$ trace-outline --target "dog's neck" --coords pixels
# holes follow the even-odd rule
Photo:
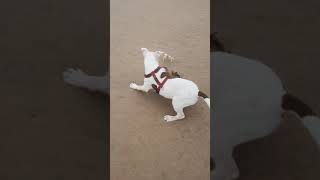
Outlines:
[[[156,60],[155,57],[148,56],[144,58],[145,74],[148,74],[155,70],[159,65],[158,60],[157,62],[157,58]]]

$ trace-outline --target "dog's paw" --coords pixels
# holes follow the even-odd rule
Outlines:
[[[174,121],[174,116],[166,115],[164,117],[164,121],[168,122],[173,121]]]
[[[137,87],[138,86],[134,83],[130,83],[129,87],[133,89],[136,89]]]
[[[69,68],[71,69],[66,70],[68,71],[63,72],[63,78],[64,80],[67,84],[79,86],[80,85],[87,79],[87,74],[85,74],[82,70],[78,69],[77,70],[73,69]]]

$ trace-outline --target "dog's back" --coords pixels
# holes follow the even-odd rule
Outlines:
[[[219,144],[216,146],[221,146],[224,144],[228,144],[231,146],[266,135],[272,131],[281,121],[281,98],[284,93],[281,82],[277,75],[266,66],[261,63],[238,56],[225,53],[220,53],[216,52],[214,55],[214,76],[213,81],[215,89],[213,93],[215,103],[213,116],[214,120],[211,127],[213,131],[212,136]]]
[[[180,78],[175,78],[171,79],[168,79],[165,85],[161,90],[159,94],[165,97],[170,99],[175,96],[189,96],[191,97],[198,96],[199,89],[197,85],[193,82],[189,80]]]

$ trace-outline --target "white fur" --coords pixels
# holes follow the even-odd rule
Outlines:
[[[174,109],[177,114],[175,116],[167,115],[164,116],[164,120],[167,122],[178,120],[185,118],[183,110],[185,107],[193,105],[198,101],[198,94],[199,90],[197,85],[192,81],[180,78],[175,78],[173,79],[168,79],[167,81],[161,89],[159,93],[162,96],[169,99],[172,99],[172,104]],[[145,48],[141,48],[142,53],[144,57],[145,74],[149,74],[159,66],[159,61],[162,55],[164,59],[169,58],[172,62],[173,58],[167,54],[159,51],[152,52]],[[152,88],[152,84],[157,84],[152,76],[148,78],[144,78],[144,81],[143,85],[138,85],[134,83],[130,83],[130,88],[142,91],[147,92]],[[164,78],[160,78],[161,73],[165,71],[164,69],[161,69],[156,75],[158,79],[162,82]],[[210,99],[207,97],[205,101],[210,108]]]
[[[303,122],[304,126],[308,129],[311,135],[319,146],[320,146],[320,121],[319,117],[315,116],[307,116],[303,118]]]
[[[281,107],[282,96],[285,92],[281,82],[277,75],[269,68],[260,62],[231,54],[220,52],[213,52],[211,55],[211,61],[214,65],[212,70],[214,74],[211,80],[214,84],[215,88],[213,92],[215,103],[213,109],[213,113],[211,125],[211,156],[214,157],[216,167],[214,172],[210,175],[212,180],[231,180],[236,178],[239,174],[238,168],[232,156],[233,148],[242,143],[268,135],[279,125],[282,120],[281,115],[283,111]],[[317,141],[320,142],[320,121],[313,117],[307,117],[303,122]]]

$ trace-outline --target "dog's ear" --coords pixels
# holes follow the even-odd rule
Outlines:
[[[160,51],[156,51],[155,54],[158,59],[160,59],[161,55],[161,52]]]
[[[154,53],[158,56],[156,57],[159,58],[162,56],[162,61],[164,61],[165,59],[169,59],[172,63],[174,59],[174,58],[166,53],[165,53],[161,51],[157,51]]]
[[[144,57],[145,55],[148,51],[148,49],[146,48],[141,48],[141,50]]]

